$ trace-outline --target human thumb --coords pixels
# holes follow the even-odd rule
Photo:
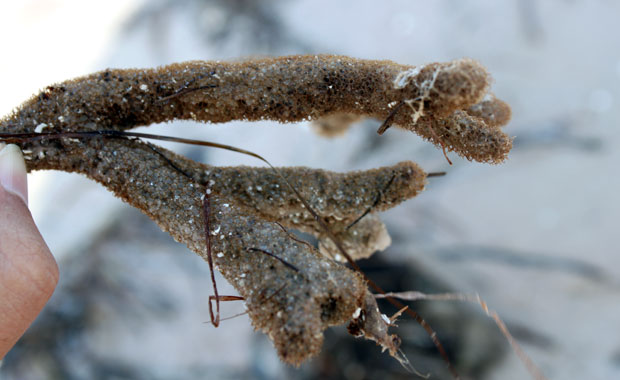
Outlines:
[[[0,143],[0,183],[4,188],[6,190],[17,195],[27,204],[28,200],[26,169],[24,160],[20,148],[13,144],[7,146],[3,143]]]
[[[20,150],[17,146],[0,144],[0,361],[17,341],[34,320],[52,294],[58,280],[58,268],[54,259],[37,228],[26,204],[27,198],[26,166]]]

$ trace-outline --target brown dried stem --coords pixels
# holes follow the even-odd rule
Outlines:
[[[81,173],[98,182],[153,219],[164,230],[206,259],[207,228],[214,263],[245,300],[253,325],[270,336],[283,360],[297,365],[320,350],[323,329],[354,319],[366,328],[362,333],[381,344],[402,361],[395,338],[387,334],[387,325],[363,325],[354,314],[362,309],[372,321],[382,319],[361,275],[342,266],[290,235],[282,226],[312,233],[320,239],[321,252],[334,257],[341,251],[332,245],[338,242],[353,258],[364,257],[389,244],[389,236],[374,212],[385,210],[413,197],[424,188],[426,175],[415,163],[405,162],[389,167],[343,174],[305,168],[281,168],[279,174],[268,168],[231,167],[223,168],[200,164],[142,141],[110,135],[84,139],[69,132],[122,131],[138,126],[177,119],[190,119],[214,122],[269,119],[285,122],[313,119],[340,113],[384,118],[413,131],[468,158],[489,162],[502,161],[511,142],[502,132],[485,124],[494,113],[474,109],[488,89],[488,74],[475,61],[463,60],[414,68],[387,61],[367,61],[335,56],[297,56],[235,63],[213,62],[192,62],[145,70],[108,70],[48,87],[0,122],[0,133],[66,133],[65,138],[18,139],[0,136],[3,141],[21,141],[29,171],[50,169]],[[396,103],[407,104],[398,112],[390,113]],[[203,198],[209,194],[208,210],[204,209]],[[435,131],[437,138],[428,135],[429,127]],[[203,223],[206,210],[210,226]],[[282,177],[300,193],[295,194]],[[336,237],[336,242],[326,239],[330,234]],[[366,209],[373,212],[360,219]]]
[[[439,129],[457,129],[440,135],[441,140],[457,134],[462,143],[451,140],[445,142],[450,148],[464,157],[492,162],[501,162],[510,148],[510,139],[501,132],[487,127],[482,117],[472,127],[459,129],[463,115],[454,115],[455,111],[466,110],[482,100],[488,91],[489,77],[485,69],[475,61],[464,59],[446,63],[434,63],[418,67],[395,64],[390,61],[359,60],[340,56],[319,55],[315,56],[296,56],[240,62],[187,62],[151,69],[108,70],[50,86],[27,102],[4,122],[3,131],[10,122],[12,132],[33,132],[37,126],[48,131],[87,130],[123,130],[159,122],[182,119],[216,122],[269,119],[285,122],[324,118],[337,113],[387,119],[395,105],[405,104],[400,111],[391,116],[393,124],[413,131],[440,145],[429,136],[428,125],[450,118]],[[487,152],[480,156],[477,152],[483,146]],[[483,113],[471,111],[478,116],[488,115]]]

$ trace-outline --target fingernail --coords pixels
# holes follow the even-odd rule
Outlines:
[[[4,143],[0,143],[0,183],[6,190],[16,194],[22,198],[26,204],[28,199],[27,186],[27,175],[25,162],[21,151],[19,147],[13,144],[5,145]]]

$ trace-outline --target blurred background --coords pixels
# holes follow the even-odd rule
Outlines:
[[[482,62],[494,76],[493,92],[513,107],[513,119],[505,131],[516,137],[508,162],[494,166],[468,162],[450,154],[455,165],[449,166],[441,151],[411,133],[392,129],[381,138],[375,133],[380,121],[367,120],[357,123],[342,137],[327,139],[316,135],[309,124],[281,125],[269,122],[198,125],[187,122],[150,127],[148,131],[215,141],[258,152],[277,166],[301,165],[340,171],[371,168],[406,160],[416,161],[428,171],[447,171],[446,177],[434,178],[420,196],[382,215],[394,240],[390,248],[361,263],[369,275],[386,289],[437,292],[479,293],[502,318],[530,356],[550,379],[620,379],[620,257],[618,253],[620,101],[620,2],[574,0],[438,1],[215,0],[143,1],[26,0],[0,3],[0,36],[4,59],[0,59],[0,112],[4,115],[46,85],[110,67],[149,67],[187,60],[220,60],[290,54],[332,53],[415,65],[469,56]],[[246,315],[226,321],[216,330],[208,322],[207,300],[212,291],[205,262],[156,228],[149,220],[83,177],[61,173],[41,172],[30,175],[31,210],[60,266],[61,283],[44,312],[4,361],[0,373],[1,379],[389,379],[412,378],[398,363],[372,343],[350,337],[342,326],[328,330],[322,355],[295,369],[280,363],[267,337],[253,330]],[[433,326],[463,377],[479,379],[528,379],[528,374],[508,344],[478,305],[419,301],[411,305]],[[425,331],[404,318],[396,332],[403,338],[403,350],[418,370],[440,380],[451,378]],[[163,144],[196,160],[215,165],[261,164],[246,157],[229,152]],[[224,316],[243,312],[242,303],[224,303]],[[236,294],[223,278],[217,277],[221,294]]]

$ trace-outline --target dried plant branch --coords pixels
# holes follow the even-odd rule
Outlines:
[[[473,119],[455,111],[466,110],[483,100],[489,85],[489,76],[484,68],[475,61],[464,59],[446,63],[435,63],[417,67],[401,65],[388,61],[373,61],[352,59],[347,57],[318,55],[314,56],[295,56],[235,63],[225,62],[192,62],[175,64],[155,69],[129,70],[108,70],[48,87],[40,94],[32,98],[10,117],[14,132],[32,132],[38,126],[50,131],[73,130],[123,130],[138,126],[177,119],[187,119],[214,122],[269,119],[284,122],[318,119],[335,114],[349,114],[386,119],[396,105],[405,104],[400,111],[392,115],[393,124],[414,131],[438,145],[443,145],[433,137],[428,128],[435,129],[448,147],[464,157],[495,163],[503,160],[511,146],[511,139],[502,132],[487,126],[483,118]],[[481,156],[477,151],[482,148],[486,151]]]
[[[235,63],[215,62],[191,62],[144,70],[108,70],[48,87],[0,122],[0,141],[18,142],[25,153],[28,170],[50,169],[81,173],[100,183],[157,222],[162,229],[206,259],[211,259],[244,299],[253,325],[270,336],[283,360],[297,365],[320,350],[323,329],[353,320],[359,333],[378,342],[404,365],[409,364],[398,350],[398,340],[387,332],[390,323],[383,320],[362,276],[330,259],[342,254],[348,259],[363,257],[390,244],[386,229],[374,213],[393,207],[423,190],[427,174],[411,161],[367,171],[342,174],[305,168],[283,168],[276,172],[268,168],[216,167],[200,164],[146,142],[113,132],[164,121],[187,119],[215,122],[268,119],[288,122],[346,114],[387,119],[463,156],[485,162],[501,162],[510,148],[511,141],[497,126],[508,119],[484,97],[488,89],[489,76],[479,64],[468,59],[413,68],[387,61],[366,61],[337,56],[297,56]],[[292,237],[286,228],[292,228],[313,234],[320,239],[320,251]],[[107,131],[98,137],[84,139],[77,133]],[[35,134],[36,138],[16,137],[18,133]]]
[[[175,238],[205,258],[206,247],[202,214],[202,199],[208,190],[211,197],[212,249],[216,266],[245,299],[248,311],[254,325],[272,338],[283,360],[296,364],[319,352],[322,340],[322,331],[330,325],[346,323],[363,302],[368,290],[361,276],[328,259],[311,248],[293,239],[276,223],[309,231],[317,231],[314,220],[306,215],[297,198],[285,190],[285,185],[271,170],[259,168],[218,168],[200,164],[159,148],[166,160],[140,140],[99,139],[40,142],[47,150],[37,169],[52,169],[83,173],[101,183],[121,198],[144,212]],[[368,191],[392,176],[399,179],[391,188],[391,193],[375,207],[384,209],[416,194],[424,185],[426,174],[413,163],[402,163],[395,166],[347,175],[303,168],[284,168],[282,173],[306,196],[314,206],[330,215],[353,221],[358,201],[360,209],[373,205],[375,196]],[[253,252],[251,248],[268,250],[299,269],[298,274],[270,257]],[[170,165],[168,160],[173,161],[189,178]],[[346,203],[356,205],[352,210],[342,207]]]

